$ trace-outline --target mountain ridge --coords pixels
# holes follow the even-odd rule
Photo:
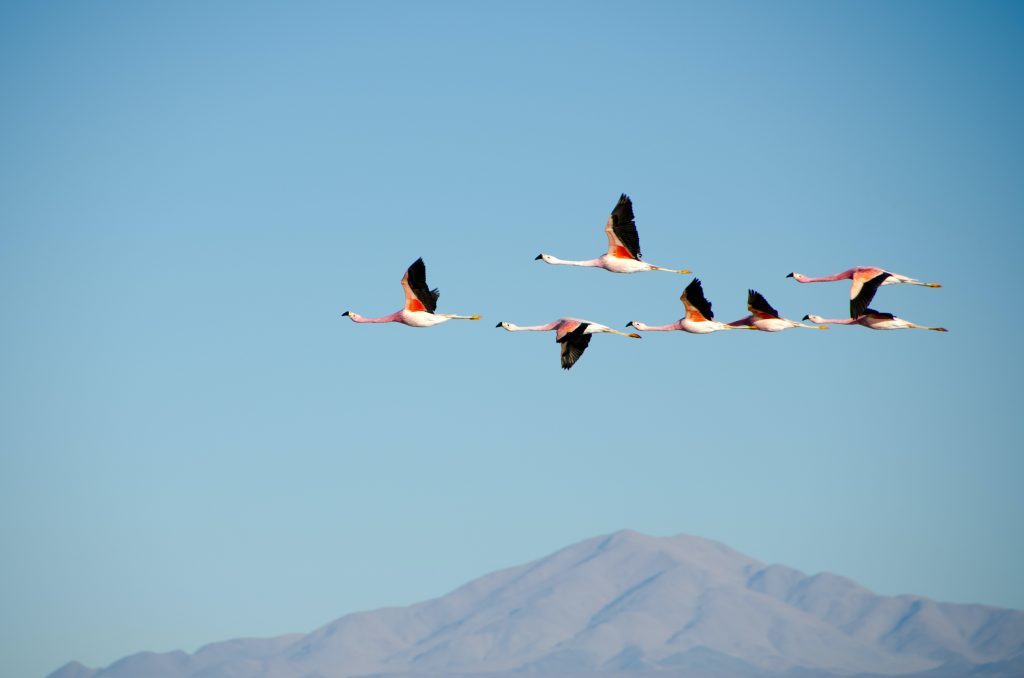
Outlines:
[[[539,676],[623,672],[687,676],[781,676],[809,669],[819,675],[925,675],[956,664],[974,668],[1024,660],[1024,612],[980,605],[943,604],[917,595],[880,596],[847,578],[829,573],[809,575],[783,565],[767,565],[716,541],[688,535],[658,538],[626,530],[578,542],[534,561],[481,576],[440,597],[411,605],[348,614],[307,634],[211,643],[194,653],[138,653],[99,670],[72,663],[53,672],[49,678],[125,678],[144,675],[159,678],[353,678],[360,676],[455,674],[499,676],[503,673],[527,671]]]

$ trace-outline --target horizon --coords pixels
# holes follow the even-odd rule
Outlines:
[[[5,151],[0,166],[0,489],[0,652],[13,675],[41,676],[72,660],[99,667],[138,650],[192,649],[217,638],[268,637],[314,627],[352,611],[427,600],[476,577],[624,526],[645,534],[700,534],[767,563],[842,575],[881,595],[911,592],[934,600],[1024,609],[1024,509],[1019,340],[1024,321],[1014,310],[1024,197],[1019,190],[1024,143],[1024,7],[1009,3],[908,2],[896,5],[581,3],[480,6],[466,2],[380,6],[312,1],[294,6],[228,1],[211,5],[8,4],[0,8],[0,140]],[[833,327],[826,332],[649,333],[640,341],[599,335],[569,372],[550,332],[506,333],[494,323],[540,324],[565,316],[588,318],[623,332],[628,321],[667,324],[683,315],[678,295],[695,276],[722,322],[746,316],[747,289],[756,289],[786,318],[846,316],[850,281],[802,285],[785,274],[829,275],[856,265],[878,266],[944,287],[886,286],[872,307],[949,333]],[[605,253],[605,222],[622,192],[632,198],[644,260],[694,272],[618,274],[535,262],[537,252],[582,261]],[[401,307],[401,275],[420,256],[441,313],[482,314],[483,320],[422,328],[352,324],[342,311],[381,316]]]

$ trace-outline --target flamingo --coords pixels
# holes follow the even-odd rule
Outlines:
[[[791,277],[801,283],[826,282],[847,279],[852,279],[850,292],[851,306],[851,315],[856,316],[863,308],[856,313],[853,308],[852,301],[860,294],[863,284],[883,273],[889,276],[880,284],[887,285],[904,283],[935,288],[941,287],[940,283],[927,283],[912,278],[875,267],[865,267],[859,266],[833,275],[815,278],[794,272],[789,273],[786,277]]]
[[[657,326],[650,326],[638,321],[630,321],[626,327],[633,327],[639,331],[669,331],[678,330],[698,334],[704,334],[722,330],[745,329],[757,329],[750,325],[743,325],[739,326],[722,323],[714,320],[711,303],[705,298],[700,280],[696,278],[686,286],[680,298],[686,311],[686,315],[678,321],[667,325]]]
[[[518,326],[508,322],[500,322],[496,326],[511,332],[522,331],[556,331],[556,342],[561,344],[561,365],[563,369],[569,370],[581,356],[589,344],[592,335],[596,333],[610,333],[633,338],[640,339],[640,335],[633,333],[627,334],[593,322],[571,318],[561,318],[555,321],[543,325],[531,326]]]
[[[351,311],[346,311],[342,314],[357,323],[378,323],[397,322],[413,327],[428,327],[446,322],[452,319],[480,320],[481,316],[475,315],[436,314],[435,310],[439,294],[439,289],[430,290],[426,282],[425,263],[419,257],[407,270],[401,281],[405,296],[405,304],[402,309],[384,317],[374,318],[367,318]]]
[[[870,308],[865,310],[864,314],[855,318],[839,319],[827,319],[813,314],[805,315],[803,320],[810,320],[815,323],[843,325],[860,325],[875,330],[920,329],[942,332],[947,332],[947,328],[939,327],[930,327],[918,325],[897,317],[890,313],[876,311]]]
[[[671,269],[655,266],[641,260],[641,255],[638,234],[636,228],[631,200],[626,194],[622,194],[617,204],[610,215],[605,228],[608,241],[608,252],[595,259],[584,261],[562,260],[548,254],[539,254],[534,260],[542,260],[547,263],[587,267],[599,267],[617,273],[631,273],[655,270],[684,274],[691,273],[686,269]]]
[[[728,324],[734,326],[750,326],[754,329],[769,332],[775,332],[794,327],[828,330],[828,325],[808,325],[780,317],[778,313],[759,292],[751,289],[748,293],[748,308],[751,315]]]
[[[851,301],[851,317],[847,319],[828,319],[812,314],[805,315],[803,320],[810,320],[815,323],[845,325],[857,324],[875,330],[918,329],[947,332],[946,328],[921,326],[897,317],[892,314],[876,311],[869,306],[878,288],[886,283],[891,274],[884,271],[864,283],[856,298]]]

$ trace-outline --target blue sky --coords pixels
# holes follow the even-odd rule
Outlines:
[[[1014,3],[437,3],[147,3],[6,3],[0,10],[0,486],[0,654],[10,675],[44,675],[70,659],[103,666],[132,651],[186,649],[226,638],[308,631],[347,612],[432,598],[484,572],[530,560],[574,541],[625,527],[657,535],[685,532],[718,539],[763,561],[844,574],[879,592],[1024,608],[1024,555],[1018,302],[1024,144],[1024,12]],[[618,327],[633,319],[660,325],[680,317],[681,275],[624,275],[543,265],[536,253],[586,260],[604,251],[603,223],[621,191],[633,196],[644,256],[655,264],[693,269],[722,321],[744,316],[746,289],[757,288],[786,316],[844,314],[848,284],[797,285],[785,273],[824,275],[865,263],[945,284],[940,291],[904,286],[882,289],[874,306],[950,333],[880,332],[840,327],[824,332],[649,335],[641,342],[599,335],[571,373],[562,372],[552,336],[497,331],[496,321],[536,324],[569,314]],[[352,325],[342,310],[382,316],[399,308],[403,270],[422,255],[443,312],[483,314],[485,320],[428,329]]]

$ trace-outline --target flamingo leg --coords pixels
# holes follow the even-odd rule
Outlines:
[[[633,333],[626,333],[615,330],[610,328],[607,328],[599,331],[616,334],[622,336],[639,339],[642,338],[639,334]]]
[[[651,270],[655,270],[668,272],[680,274],[692,274],[691,270],[685,269],[670,269],[662,267],[651,265]]]

